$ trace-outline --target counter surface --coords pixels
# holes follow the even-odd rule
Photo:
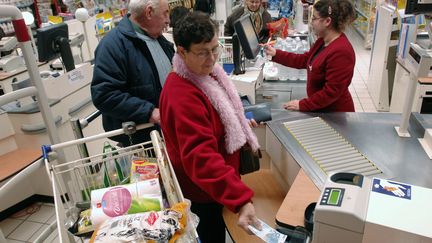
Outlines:
[[[411,121],[408,128],[412,136],[409,138],[402,138],[397,135],[394,126],[398,126],[401,118],[401,114],[387,113],[306,113],[287,111],[283,111],[278,114],[273,116],[273,121],[268,122],[268,126],[278,139],[286,150],[292,155],[295,160],[319,189],[323,186],[326,176],[316,163],[298,143],[283,125],[284,122],[314,117],[319,116],[343,136],[364,155],[381,169],[384,173],[383,177],[394,180],[406,183],[425,187],[432,188],[432,176],[429,175],[432,170],[432,161],[429,159],[419,143],[418,138],[423,138],[424,129],[420,128],[418,123]],[[432,127],[432,115],[419,114],[425,127]]]
[[[312,202],[316,202],[320,195],[320,192],[317,188],[307,176],[302,168],[300,170],[296,177],[294,182],[291,187],[278,211],[275,218],[277,224],[281,226],[289,225],[294,226],[304,226],[304,212],[307,206]]]

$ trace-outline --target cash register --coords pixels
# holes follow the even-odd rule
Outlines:
[[[346,173],[336,173],[328,177],[314,211],[313,243],[322,243],[326,242],[337,243],[381,243],[385,242],[400,243],[421,243],[432,242],[432,189],[392,181],[378,178],[368,178],[360,174]]]

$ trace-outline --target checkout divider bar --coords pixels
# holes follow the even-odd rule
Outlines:
[[[319,117],[315,117],[284,123],[285,128],[290,132],[297,141],[315,162],[318,165],[320,172],[327,175],[336,172],[346,172],[359,173],[368,176],[376,176],[384,173],[375,164],[370,161],[341,135],[329,125]]]

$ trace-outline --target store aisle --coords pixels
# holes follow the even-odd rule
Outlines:
[[[350,28],[346,30],[346,34],[354,48],[356,56],[356,61],[355,70],[353,78],[352,83],[349,88],[354,101],[355,107],[356,112],[377,112],[369,93],[366,85],[367,83],[369,70],[370,58],[371,51],[364,48],[364,40],[354,29]]]

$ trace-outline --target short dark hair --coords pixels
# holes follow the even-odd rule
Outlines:
[[[210,15],[214,13],[215,11],[215,0],[196,0],[195,3],[194,7],[194,11],[200,11]]]
[[[217,23],[213,20],[206,14],[199,11],[195,11],[190,13],[175,24],[178,25],[174,28],[173,35],[176,46],[181,46],[187,50],[191,50],[189,49],[192,44],[207,43],[211,41],[218,32],[218,27]]]
[[[332,28],[339,32],[344,31],[345,27],[351,23],[356,19],[357,15],[353,5],[349,0],[320,0],[314,4],[314,11],[317,11],[320,17],[330,17],[332,20]]]
[[[183,6],[177,6],[173,8],[170,13],[170,27],[175,27],[177,22],[184,17],[189,13],[189,9]]]

